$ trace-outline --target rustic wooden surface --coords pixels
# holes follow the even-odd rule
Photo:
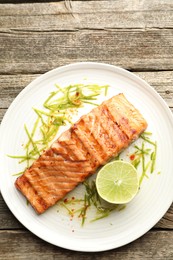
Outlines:
[[[93,61],[104,62],[120,66],[133,72],[145,80],[157,90],[173,111],[173,0],[139,0],[71,1],[71,7],[68,1],[58,1],[26,1],[0,0],[0,121],[11,103],[20,91],[30,82],[41,74],[56,67],[74,62],[85,61]],[[19,223],[11,213],[0,195],[0,259],[94,259],[173,259],[173,204],[163,218],[146,234],[132,243],[121,248],[99,253],[83,253],[62,249],[51,245],[34,236]]]

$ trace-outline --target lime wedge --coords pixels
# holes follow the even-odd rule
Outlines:
[[[139,188],[139,184],[138,175],[136,170],[132,164],[119,160],[118,161],[114,161],[107,164],[101,168],[101,169],[98,173],[96,179],[96,186],[98,193],[102,199],[103,199],[108,202],[118,204],[122,204],[130,202],[135,196],[137,193]]]

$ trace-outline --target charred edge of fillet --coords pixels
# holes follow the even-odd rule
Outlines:
[[[38,214],[44,213],[43,212],[47,209],[48,209],[50,205],[47,204],[43,198],[39,196],[37,192],[29,181],[25,175],[21,175],[23,176],[18,177],[15,182],[15,186],[27,199],[31,205],[35,210]],[[25,186],[26,190],[31,189],[31,193],[29,194],[30,196],[28,196],[28,192],[26,192],[20,187]],[[35,199],[36,203],[32,203],[32,200],[30,198],[33,194]]]

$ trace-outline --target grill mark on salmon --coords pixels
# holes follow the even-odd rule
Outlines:
[[[79,149],[78,148],[79,144],[78,146],[79,141],[81,143],[78,138],[78,140],[76,140],[77,138],[76,134],[70,130],[73,130],[71,128],[68,132],[67,130],[59,139],[59,143],[62,145],[69,146],[69,147],[71,151],[75,157],[76,160],[81,161],[86,161],[86,151],[84,154],[82,150],[81,149],[81,145]]]
[[[113,101],[113,99],[110,99],[109,102],[105,103],[105,105],[110,113],[114,119],[114,121],[118,126],[127,136],[130,140],[135,140],[140,133],[139,132],[139,128],[143,129],[144,125],[145,127],[145,122],[140,118],[140,114],[129,102],[129,105],[126,104],[128,104],[121,95],[119,95],[119,99],[116,100],[116,105]]]
[[[75,143],[74,145],[74,141],[71,135],[71,132],[70,131],[66,131],[59,139],[59,144],[60,144],[65,147],[68,152],[69,155],[70,153],[72,157],[75,162],[78,158],[77,154],[75,153],[77,152],[75,148],[74,150]]]
[[[116,144],[121,151],[122,147],[127,146],[131,141],[127,135],[123,130],[121,126],[117,123],[115,118],[110,112],[104,104],[103,106],[103,119],[107,120],[107,127],[105,124],[104,126],[112,130],[109,133],[110,136]]]
[[[54,153],[58,155],[62,155],[65,160],[68,160],[75,161],[74,155],[70,153],[69,152],[69,151],[66,147],[61,145],[58,141],[58,139],[52,146],[52,150]]]
[[[105,148],[105,132],[103,128],[101,128],[101,123],[98,117],[97,118],[97,113],[93,114],[89,114],[84,117],[83,118],[84,123],[85,121],[85,125],[87,128],[89,135],[93,137],[92,138],[93,142],[95,142],[95,147],[97,147],[96,150],[100,153],[101,150],[102,156],[103,161],[107,160],[107,159],[109,156],[109,152],[107,148],[106,146]],[[107,138],[106,143],[107,147],[109,144],[109,138]],[[94,111],[97,112],[98,112],[98,110]]]
[[[108,159],[110,155],[112,155],[116,154],[117,150],[122,148],[128,140],[124,134],[112,121],[105,106],[101,105],[103,106],[100,106],[100,110],[95,111],[94,117],[95,119],[95,124],[93,124],[92,128],[92,132],[93,134],[100,144],[100,145],[106,154],[108,156],[104,159],[106,160]],[[87,119],[90,116],[86,116]]]
[[[65,161],[37,161],[33,164],[32,168],[36,168],[35,167],[40,169],[45,167],[49,169],[50,168],[55,168],[56,170],[61,169],[65,171],[67,171],[72,170],[77,172],[83,169],[86,171],[90,171],[90,163],[86,161],[81,163],[80,161],[75,161],[77,162],[72,161],[68,161],[64,160]]]
[[[100,143],[98,139],[95,135],[93,130],[91,129],[94,129],[93,125],[94,124],[88,121],[87,123],[86,118],[87,117],[83,117],[82,120],[83,125],[82,129],[84,133],[85,132],[87,136],[89,141],[93,146],[95,150],[96,151],[98,156],[99,156],[100,154],[102,162],[104,159],[105,161],[106,155],[106,153]],[[97,123],[95,120],[95,124]]]
[[[51,199],[54,198],[59,198],[60,195],[65,193],[73,189],[80,180],[81,176],[77,178],[73,178],[68,176],[58,175],[51,171],[47,170],[47,176],[45,176],[44,172],[36,171],[38,170],[34,169],[30,173],[26,174],[27,179],[35,190],[37,190],[37,194],[44,200],[45,200],[50,204],[54,202],[55,201]]]
[[[100,110],[95,113],[96,115],[96,119],[97,119],[94,127],[92,131],[95,136],[95,138],[98,138],[101,146],[102,144],[102,149],[104,149],[107,154],[107,159],[115,154],[117,154],[117,151],[122,149],[122,147],[124,148],[126,142],[128,144],[129,141],[125,134],[119,129],[115,123],[113,123],[113,118],[110,118],[110,116],[108,112],[106,107],[103,104],[100,108]],[[98,119],[100,119],[99,121],[98,123]]]
[[[95,158],[96,163],[101,164],[102,162],[102,158],[100,154],[98,154],[92,142],[90,142],[90,139],[88,135],[84,129],[84,127],[82,130],[81,125],[78,125],[74,130],[76,134],[80,140],[82,143],[83,141],[83,143],[85,147],[88,151],[91,156],[91,157]]]
[[[49,204],[40,196],[38,194],[37,190],[34,189],[30,182],[29,182],[27,177],[24,174],[16,180],[15,185],[17,189],[19,189],[31,204],[33,206],[37,213],[41,214],[42,213],[49,207]]]
[[[77,149],[80,150],[80,151],[85,159],[85,160],[89,162],[92,168],[94,169],[98,163],[98,162],[95,158],[88,150],[81,141],[77,134],[75,132],[73,128],[72,129],[72,134],[74,135]]]
[[[98,107],[94,108],[91,112],[84,116],[68,130],[61,135],[33,164],[30,168],[28,168],[22,176],[18,177],[15,183],[16,188],[26,197],[37,213],[41,214],[51,206],[61,199],[89,176],[95,173],[96,169],[110,160],[112,156],[116,156],[142,133],[147,128],[147,123],[138,110],[127,100],[123,94],[120,94],[104,102]]]

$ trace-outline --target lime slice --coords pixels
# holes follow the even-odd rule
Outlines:
[[[96,179],[96,186],[98,193],[102,199],[103,199],[108,202],[118,204],[122,204],[127,203],[132,200],[137,193],[139,188],[139,184],[138,175],[136,170],[133,165],[127,162],[122,161],[118,160],[120,161],[114,161],[107,164],[101,168],[101,169],[98,173]]]

